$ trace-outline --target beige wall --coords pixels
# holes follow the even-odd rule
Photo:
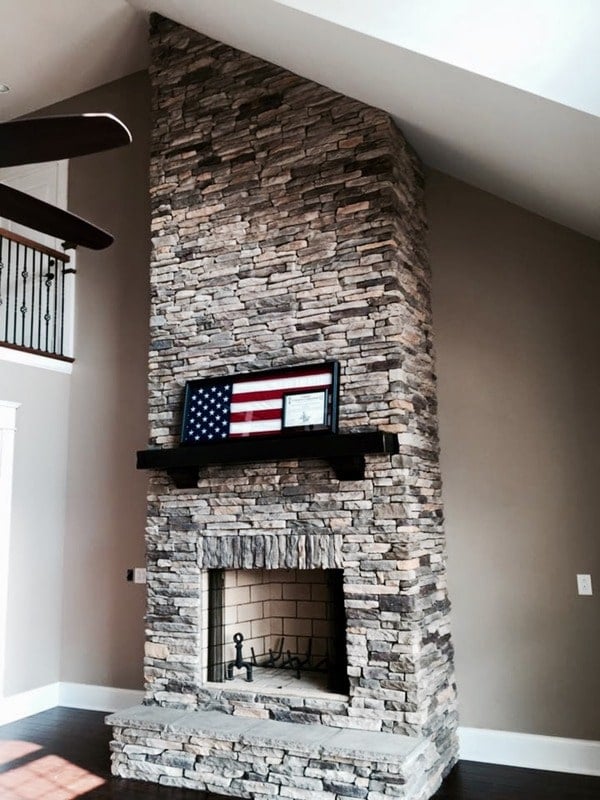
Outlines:
[[[441,174],[430,174],[427,191],[433,271],[434,322],[438,361],[440,422],[454,639],[462,725],[574,737],[600,739],[598,680],[600,673],[600,543],[597,503],[600,467],[600,244]],[[575,576],[577,572],[594,573],[595,597],[577,597]]]
[[[146,74],[140,73],[57,105],[40,113],[75,113],[87,111],[112,111],[131,128],[135,141],[131,147],[71,161],[69,172],[69,208],[114,233],[117,242],[108,250],[98,253],[82,249],[77,254],[75,361],[72,376],[0,361],[0,399],[18,401],[10,546],[4,693],[8,696],[62,680],[127,688],[142,688],[144,587],[125,583],[126,567],[144,564],[145,475],[135,471],[135,451],[147,442],[146,388],[149,237],[149,216],[147,182],[149,150],[149,88]]]
[[[144,586],[125,583],[126,567],[144,565],[145,475],[135,470],[135,452],[147,443],[146,387],[149,243],[148,174],[149,142],[149,89],[146,73],[139,73],[54,106],[44,113],[68,113],[110,111],[123,120],[132,130],[134,144],[126,148],[70,161],[69,208],[115,234],[115,244],[105,252],[78,250],[75,347],[76,363],[72,374],[64,560],[61,680],[128,688],[142,688]]]
[[[65,513],[67,446],[66,434],[69,409],[70,379],[67,375],[8,362],[0,361],[0,399],[21,403],[16,416],[12,510],[9,552],[5,666],[3,688],[6,696],[53,683],[59,679],[60,654],[63,538]]]

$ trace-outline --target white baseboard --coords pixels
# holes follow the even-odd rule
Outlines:
[[[108,711],[112,712],[122,710],[132,706],[141,704],[144,697],[143,691],[130,690],[108,687],[75,683],[64,682],[59,684],[60,688],[58,705],[72,708],[89,710]]]
[[[58,706],[80,709],[113,712],[142,703],[144,692],[109,687],[63,682],[58,682],[7,697],[0,698],[0,725],[7,724]]]
[[[6,724],[58,706],[59,696],[59,682],[13,695],[0,698],[0,724]]]
[[[600,776],[600,742],[503,731],[460,727],[458,732],[460,747],[460,759],[480,762],[552,771]]]

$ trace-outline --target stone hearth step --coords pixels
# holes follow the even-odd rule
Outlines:
[[[437,758],[434,746],[422,737],[233,716],[219,711],[185,711],[149,706],[137,706],[108,716],[106,722],[113,727],[113,773],[121,777],[138,779],[247,798],[282,797],[317,800],[334,800],[351,797],[378,800],[391,797],[419,800],[424,799],[428,775]]]

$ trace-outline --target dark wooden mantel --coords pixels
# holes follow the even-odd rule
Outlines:
[[[305,435],[291,438],[253,438],[206,445],[186,445],[173,448],[151,449],[137,452],[137,469],[165,469],[178,488],[193,488],[197,486],[201,467],[218,464],[251,463],[291,459],[322,459],[328,462],[339,480],[364,480],[366,454],[395,454],[399,453],[398,440],[395,434],[379,431],[353,433]]]

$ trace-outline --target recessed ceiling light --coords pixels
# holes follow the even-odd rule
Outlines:
[[[0,83],[0,93],[5,93],[10,91],[10,87],[8,85]]]

